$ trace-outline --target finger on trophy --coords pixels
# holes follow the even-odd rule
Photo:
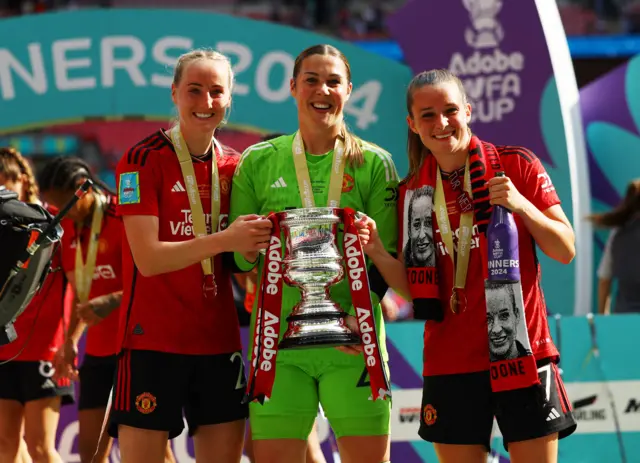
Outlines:
[[[258,229],[263,230],[269,230],[273,227],[273,223],[269,220],[263,217],[258,217],[254,222]]]
[[[269,242],[267,241],[260,241],[255,244],[255,250],[257,250],[262,251],[267,249],[269,245]]]

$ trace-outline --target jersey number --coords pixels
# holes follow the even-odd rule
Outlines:
[[[368,374],[367,368],[365,367],[357,383],[356,387],[369,387],[370,385],[370,380]]]
[[[555,188],[552,183],[551,179],[547,173],[542,173],[538,174],[538,178],[540,178],[542,183],[540,187],[546,193],[547,193],[556,189]]]
[[[230,362],[233,363],[237,360],[239,364],[238,374],[235,388],[236,390],[245,387],[246,383],[244,372],[244,365],[241,352],[234,352],[230,358]]]
[[[541,381],[545,389],[546,399],[548,403],[550,400],[551,375],[551,374],[551,363],[537,369]],[[544,379],[542,378],[544,373]]]

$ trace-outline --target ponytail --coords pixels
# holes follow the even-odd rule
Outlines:
[[[349,131],[345,121],[343,120],[340,134],[345,146],[345,153],[346,159],[352,167],[360,167],[364,162],[364,157],[359,137],[357,137]]]
[[[429,152],[422,142],[420,136],[409,128],[408,131],[407,145],[409,162],[409,170],[406,178],[411,178],[417,176],[423,161]]]

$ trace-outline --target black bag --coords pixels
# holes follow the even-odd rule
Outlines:
[[[0,345],[16,338],[11,324],[24,310],[42,285],[50,269],[53,252],[62,235],[61,226],[57,226],[55,232],[48,236],[32,256],[25,252],[29,248],[53,220],[52,215],[42,206],[19,201],[17,194],[4,188],[0,188]]]

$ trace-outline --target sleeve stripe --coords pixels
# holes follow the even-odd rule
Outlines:
[[[387,152],[374,145],[372,145],[366,142],[362,145],[364,149],[373,153],[377,155],[381,160],[385,168],[386,180],[387,182],[394,181],[398,181],[398,175],[391,155]]]
[[[525,160],[530,163],[535,161],[536,157],[532,152],[524,148],[516,146],[502,146],[498,148],[499,153],[501,156],[510,155],[517,155]]]
[[[238,174],[244,161],[249,155],[252,151],[254,151],[268,147],[272,144],[267,141],[268,142],[261,142],[252,146],[251,146],[245,150],[242,154],[238,163],[235,171],[235,175],[239,175]]]
[[[135,164],[139,164],[140,151],[141,152],[143,148],[144,147],[138,147],[134,155],[133,162]]]
[[[144,152],[142,156],[140,166],[144,166],[146,162],[146,160],[150,152],[154,149],[159,148],[167,143],[165,139],[162,137],[160,137],[152,143]]]
[[[127,153],[127,162],[130,164],[140,164],[140,154],[144,148],[151,149],[158,147],[162,144],[162,138],[159,133],[154,133],[129,149]],[[142,167],[146,160],[146,156],[143,156],[141,163]]]
[[[392,155],[384,150],[374,145],[368,144],[371,152],[376,154],[382,161],[385,165],[385,169],[388,169],[389,173],[387,176],[387,182],[391,180],[398,181],[398,173],[394,164]]]
[[[130,149],[127,154],[127,162],[131,164],[132,162],[132,156],[139,146],[145,144],[155,137],[157,137],[157,133],[154,133],[135,145],[131,148]]]

